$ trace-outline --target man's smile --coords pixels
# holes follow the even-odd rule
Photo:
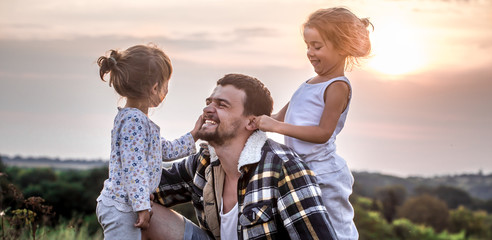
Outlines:
[[[214,126],[217,125],[217,122],[213,120],[209,119],[206,119],[203,124],[202,127]]]

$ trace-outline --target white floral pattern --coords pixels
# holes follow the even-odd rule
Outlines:
[[[162,170],[162,160],[172,160],[184,157],[196,153],[196,149],[194,140],[190,132],[173,141],[168,141],[160,137],[160,128],[154,123],[142,112],[135,108],[120,108],[114,122],[114,127],[112,131],[112,142],[111,155],[109,163],[109,177],[104,183],[104,187],[97,201],[102,201],[105,206],[115,206],[118,210],[126,212],[134,211],[138,211],[150,209],[150,194],[153,193],[159,184]]]

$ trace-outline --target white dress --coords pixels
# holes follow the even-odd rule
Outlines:
[[[293,149],[300,154],[310,168],[316,173],[318,182],[322,191],[323,201],[329,213],[333,225],[339,239],[358,239],[358,233],[355,225],[353,221],[354,211],[349,201],[349,197],[352,192],[352,187],[354,180],[352,175],[344,159],[336,153],[336,147],[335,143],[336,137],[344,127],[345,122],[349,108],[351,96],[351,88],[349,80],[345,77],[341,76],[322,83],[310,84],[304,81],[291,98],[285,117],[284,122],[295,125],[302,126],[310,126],[319,125],[320,120],[325,106],[324,94],[327,87],[332,83],[336,81],[341,81],[345,82],[349,85],[350,89],[349,101],[345,110],[340,116],[333,134],[327,142],[319,144],[307,142],[291,137],[285,136],[285,144]]]

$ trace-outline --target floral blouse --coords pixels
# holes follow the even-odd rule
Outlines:
[[[160,137],[160,128],[154,123],[142,112],[138,109],[134,108],[118,108],[118,112],[114,121],[114,127],[112,131],[112,137],[111,154],[109,164],[109,178],[105,180],[103,189],[97,201],[102,201],[105,206],[114,206],[119,210],[125,212],[138,211],[150,209],[150,194],[154,192],[160,181],[163,160],[172,160],[184,157],[196,153],[195,142],[190,132],[173,141],[168,141]]]

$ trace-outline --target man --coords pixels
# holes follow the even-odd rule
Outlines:
[[[273,108],[273,101],[267,88],[258,79],[240,74],[228,74],[219,80],[212,94],[206,101],[206,106],[203,110],[203,124],[196,135],[201,139],[209,142],[209,155],[205,149],[201,149],[199,153],[173,165],[171,169],[163,170],[160,186],[155,195],[155,200],[161,204],[153,204],[153,215],[148,229],[143,231],[144,239],[306,239],[334,239],[332,227],[320,196],[320,191],[313,173],[292,150],[267,138],[265,133],[258,130],[253,120],[255,116],[270,115]],[[187,219],[167,208],[176,204],[192,201],[200,226],[195,225]]]

